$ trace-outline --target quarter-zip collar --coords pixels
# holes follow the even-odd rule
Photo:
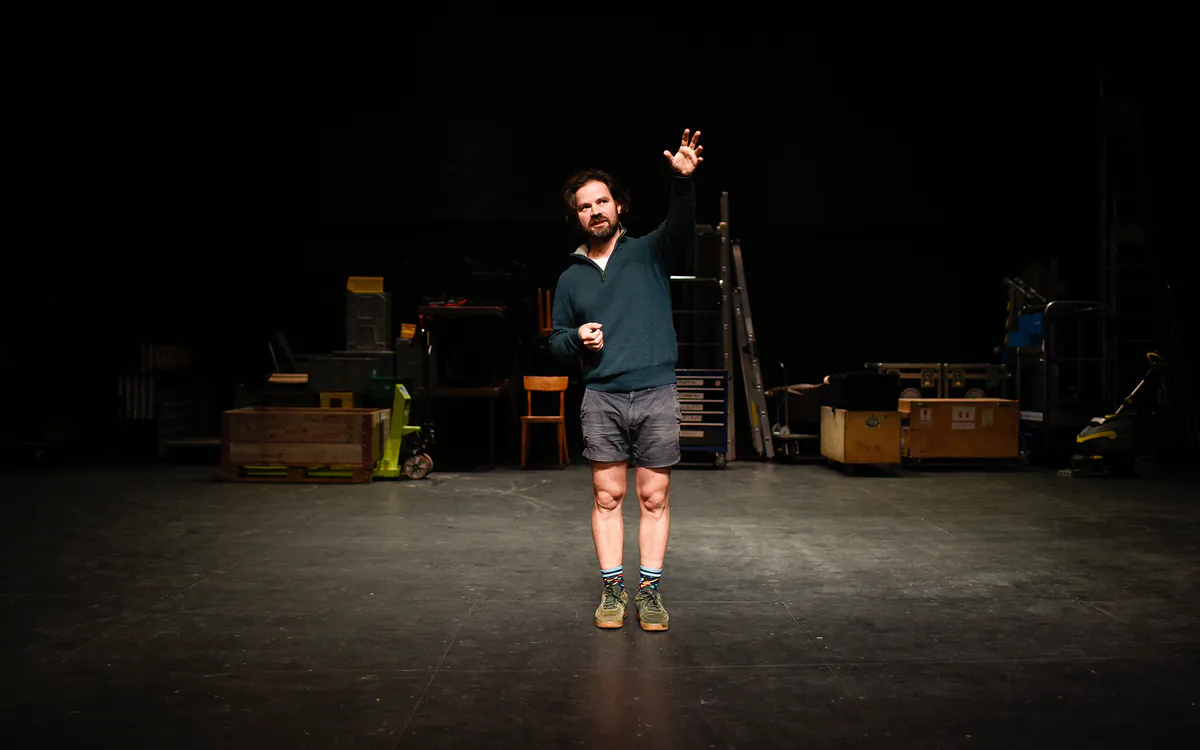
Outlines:
[[[572,260],[580,260],[591,265],[600,272],[602,282],[605,277],[605,269],[600,267],[597,263],[588,257],[588,243],[583,243],[576,248],[571,255]],[[619,224],[619,230],[618,237],[610,257],[616,254],[617,250],[626,239],[625,235],[627,231],[623,224]]]

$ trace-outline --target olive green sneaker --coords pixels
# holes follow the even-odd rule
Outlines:
[[[641,628],[647,631],[659,631],[668,629],[668,614],[662,604],[661,594],[656,587],[647,586],[639,589],[635,596],[635,600],[638,621]]]
[[[601,602],[595,613],[595,620],[597,627],[607,629],[623,627],[626,608],[628,601],[628,595],[622,586],[614,585],[606,585],[603,592]]]

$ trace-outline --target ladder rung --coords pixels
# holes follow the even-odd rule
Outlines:
[[[746,399],[750,412],[752,437],[757,451],[769,459],[775,457],[762,382],[761,370],[755,351],[755,338],[741,253],[740,244],[735,242],[732,246],[732,257],[734,269],[733,291],[736,326]]]

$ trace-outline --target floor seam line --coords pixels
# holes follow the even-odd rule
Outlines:
[[[398,735],[396,744],[392,746],[394,750],[402,742],[408,727],[411,723],[445,660],[457,637],[465,625],[474,609],[483,596],[481,591],[472,603],[459,625],[454,632],[447,646],[428,681],[422,691]]]

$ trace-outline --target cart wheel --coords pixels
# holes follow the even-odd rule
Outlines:
[[[726,455],[718,452],[715,456],[715,461],[714,461],[716,468],[721,469],[726,468],[727,463],[727,459]]]
[[[431,472],[433,467],[433,462],[431,458],[428,454],[420,453],[409,457],[403,464],[403,473],[407,478],[417,480],[423,478]]]
[[[1135,460],[1133,466],[1134,473],[1140,478],[1145,479],[1151,479],[1156,478],[1159,474],[1159,463],[1156,456],[1149,454],[1144,454],[1138,456]]]

